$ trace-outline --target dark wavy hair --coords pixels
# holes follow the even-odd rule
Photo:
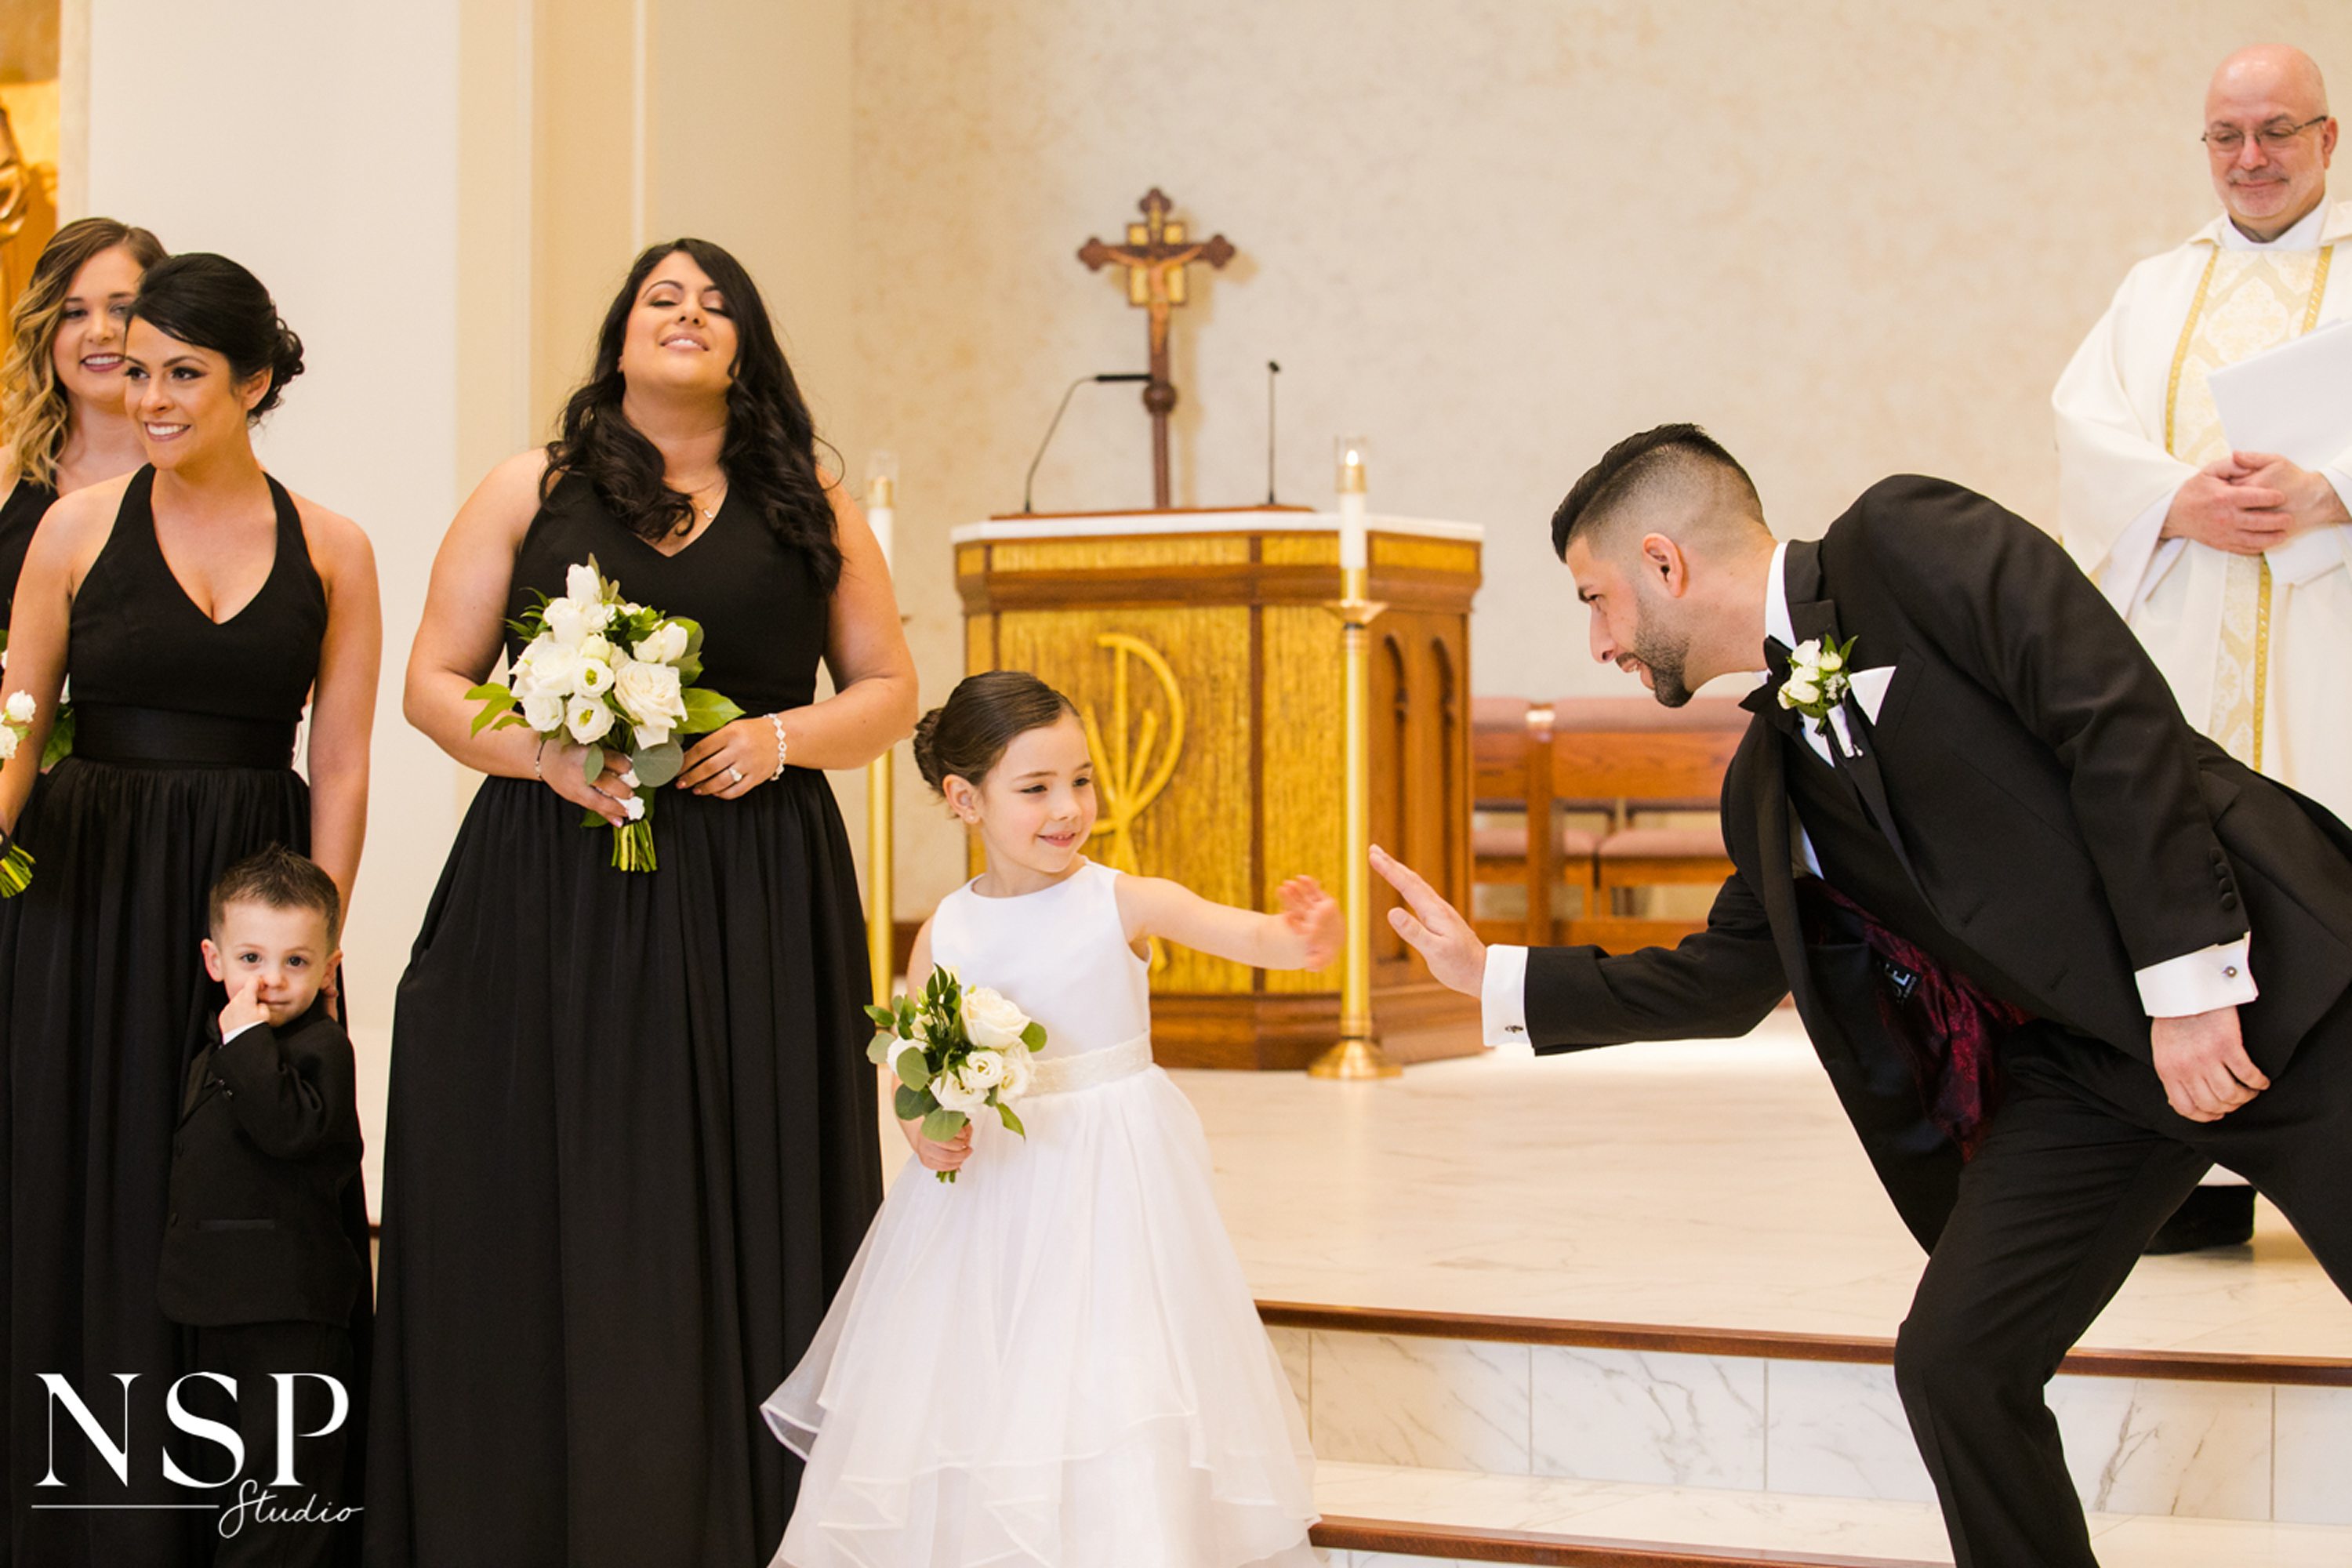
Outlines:
[[[240,381],[266,369],[270,382],[258,402],[247,414],[250,425],[278,405],[285,385],[304,371],[302,342],[279,316],[272,296],[259,279],[244,266],[215,253],[192,252],[174,255],[147,269],[130,312],[175,340],[220,353],[228,362],[233,376]]]
[[[557,437],[547,445],[549,462],[541,492],[544,501],[566,474],[579,473],[614,518],[651,542],[692,523],[691,500],[665,483],[662,457],[651,440],[631,425],[621,408],[625,385],[619,363],[627,320],[650,273],[667,256],[682,251],[706,273],[721,294],[739,334],[720,463],[730,489],[751,502],[780,542],[805,552],[821,586],[829,594],[837,583],[843,563],[826,485],[816,466],[814,426],[757,287],[739,261],[723,247],[703,239],[682,237],[646,248],[635,260],[602,322],[591,374],[565,404]]]

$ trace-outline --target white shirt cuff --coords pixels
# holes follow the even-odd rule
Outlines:
[[[2185,540],[2161,540],[2161,530],[2179,489],[2177,486],[2147,507],[2118,534],[2096,574],[2096,584],[2118,614],[2127,618],[2159,582],[2181,552]]]
[[[224,1047],[242,1034],[267,1022],[265,1020],[257,1020],[239,1026],[235,1029],[229,1031],[223,1036],[221,1043]]]
[[[2335,467],[2326,467],[2319,470],[2336,490],[2347,510],[2352,510],[2352,474]]]
[[[1481,995],[1484,1043],[1490,1047],[1527,1045],[1525,981],[1528,950],[1523,946],[1502,944],[1488,946]]]
[[[2180,1017],[2253,1002],[2259,994],[2250,971],[2250,936],[2193,952],[2139,970],[2135,976],[2146,1013],[2149,1017]]]

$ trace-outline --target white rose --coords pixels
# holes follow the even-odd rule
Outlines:
[[[34,718],[37,705],[29,692],[20,690],[8,697],[5,706],[5,713],[8,721],[17,724],[28,724]]]
[[[576,682],[580,658],[576,648],[544,634],[526,648],[517,662],[518,693],[526,680],[531,689],[544,690],[559,697],[570,696]]]
[[[583,657],[580,660],[572,689],[575,694],[585,697],[601,697],[612,688],[614,678],[611,667],[602,661]]]
[[[1793,679],[1782,688],[1783,705],[1793,708],[1810,705],[1822,700],[1821,688],[1810,679]]]
[[[543,734],[551,732],[562,727],[565,720],[565,700],[563,695],[540,688],[521,698],[521,711],[525,723],[532,730]]]
[[[971,1116],[985,1107],[988,1090],[984,1088],[975,1089],[961,1081],[957,1074],[950,1073],[934,1077],[928,1087],[941,1107]]]
[[[0,724],[0,763],[13,759],[18,750],[19,739],[16,730]]]
[[[1843,668],[1843,657],[1833,649],[1824,649],[1814,662],[1814,668],[1823,674],[1832,673]]]
[[[602,602],[603,591],[598,574],[593,566],[585,563],[575,563],[567,570],[565,597],[584,607],[591,603]]]
[[[552,600],[545,606],[543,616],[547,628],[546,637],[564,647],[576,649],[589,630],[584,606],[575,604],[569,600]]]
[[[612,728],[614,719],[610,708],[601,700],[582,697],[573,699],[568,706],[565,718],[566,727],[574,740],[583,745],[595,743]]]
[[[615,679],[614,696],[622,709],[638,725],[661,727],[666,731],[683,722],[687,716],[679,672],[674,666],[639,659],[622,667]]]
[[[666,665],[677,663],[686,654],[688,639],[685,628],[673,621],[663,623],[634,647],[634,657],[639,660]]]
[[[974,1051],[957,1070],[957,1075],[965,1087],[984,1091],[994,1088],[1005,1079],[1005,1056],[992,1050]]]
[[[1801,643],[1791,649],[1789,659],[1792,667],[1801,667],[1815,664],[1821,657],[1822,646],[1820,639],[1811,638]]]
[[[600,634],[592,634],[583,637],[579,649],[582,659],[593,660],[611,666],[614,662],[614,650],[611,642]]]
[[[999,1104],[1011,1104],[1024,1097],[1032,1088],[1034,1076],[1034,1068],[1031,1053],[1024,1047],[1008,1051],[1003,1058],[1005,1064],[1005,1079],[996,1090]]]
[[[961,1012],[967,1032],[975,1046],[998,1050],[1009,1049],[1020,1043],[1021,1034],[1031,1021],[1020,1009],[996,991],[982,986],[964,993]]]

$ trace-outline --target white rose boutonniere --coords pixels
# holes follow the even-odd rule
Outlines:
[[[1850,637],[1842,644],[1810,638],[1790,651],[1788,675],[1776,695],[1780,707],[1799,712],[1827,732],[1829,713],[1843,701],[1849,689],[1849,663],[1855,638]]]

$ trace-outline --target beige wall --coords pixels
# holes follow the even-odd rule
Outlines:
[[[1071,256],[1089,234],[1109,237],[1153,183],[1242,250],[1179,327],[1179,503],[1262,498],[1264,361],[1283,362],[1281,475],[1286,500],[1328,494],[1330,437],[1359,427],[1375,439],[1375,506],[1486,524],[1488,574],[1474,627],[1474,684],[1483,692],[1631,691],[1622,676],[1590,665],[1545,533],[1550,508],[1610,440],[1668,418],[1701,420],[1748,461],[1782,532],[1815,534],[1871,479],[1905,468],[1949,475],[2045,521],[2055,495],[2047,389],[2133,258],[2180,240],[2212,211],[2197,136],[2205,77],[2229,48],[2270,36],[2304,43],[2352,90],[2352,5],[2244,0],[1732,5],[1726,0],[1198,0],[1182,7],[1088,0],[867,0],[856,34],[857,333],[869,376],[861,436],[902,452],[902,588],[931,700],[961,671],[944,530],[1018,502],[1022,468],[1069,376],[1141,363],[1140,315]],[[1149,502],[1147,427],[1129,387],[1082,391],[1037,481],[1041,508],[1101,508]],[[955,838],[908,795],[901,888],[921,908],[961,875]]]

